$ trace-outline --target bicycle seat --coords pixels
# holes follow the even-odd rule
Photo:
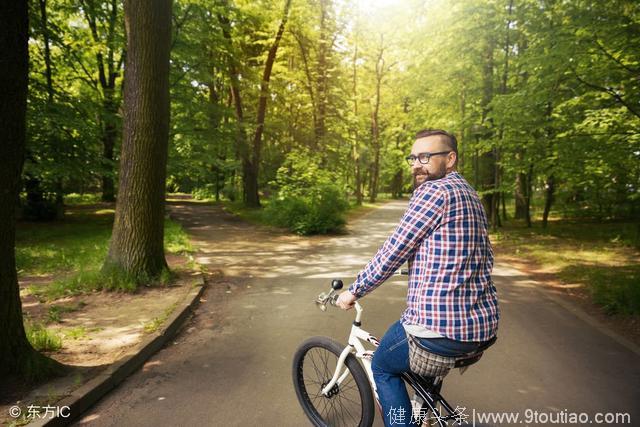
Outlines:
[[[455,363],[454,368],[461,368],[472,365],[478,361],[482,356],[484,351],[496,342],[498,336],[494,336],[493,338],[489,340],[484,343],[473,352],[461,357],[457,359]]]

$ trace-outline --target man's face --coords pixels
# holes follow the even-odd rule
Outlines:
[[[421,163],[416,159],[411,167],[414,180],[414,188],[416,188],[424,182],[443,178],[446,174],[454,169],[456,157],[454,151],[446,154],[431,156],[427,165]],[[414,142],[411,153],[412,155],[417,157],[421,153],[433,153],[447,151],[451,150],[443,140],[444,137],[440,135],[433,135],[418,139]]]

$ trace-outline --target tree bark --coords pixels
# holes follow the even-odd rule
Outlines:
[[[120,165],[120,181],[113,233],[108,254],[102,270],[107,273],[114,271],[123,272],[139,282],[151,280],[158,277],[167,266],[164,254],[164,203],[169,131],[169,59],[171,35],[172,0],[152,0],[143,2],[125,0],[125,20],[127,39],[127,54],[125,70],[123,141]]]
[[[28,4],[27,0],[0,2],[0,70],[0,92],[2,96],[0,100],[0,153],[0,326],[0,384],[6,384],[9,378],[26,379],[36,379],[58,369],[60,365],[36,352],[29,343],[24,328],[15,257],[15,214],[20,186],[20,178],[24,161],[26,142],[26,111],[28,76]]]

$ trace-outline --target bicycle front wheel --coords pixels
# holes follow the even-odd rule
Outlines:
[[[330,381],[334,374],[338,359],[344,347],[333,340],[326,337],[313,337],[304,342],[295,353],[293,360],[293,381],[298,399],[305,413],[315,426],[322,427],[356,426],[365,427],[373,425],[374,415],[374,405],[372,391],[366,373],[353,354],[349,354],[345,360],[345,364],[348,374],[344,380],[332,388],[327,395],[323,395],[321,391]]]

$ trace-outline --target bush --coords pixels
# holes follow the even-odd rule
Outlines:
[[[265,216],[268,222],[277,226],[286,227],[295,232],[302,235],[321,234],[339,230],[345,223],[344,215],[349,205],[342,195],[341,189],[332,173],[322,168],[317,163],[311,153],[305,150],[298,150],[289,154],[282,167],[278,170],[276,181],[272,183],[279,191],[265,209]]]

